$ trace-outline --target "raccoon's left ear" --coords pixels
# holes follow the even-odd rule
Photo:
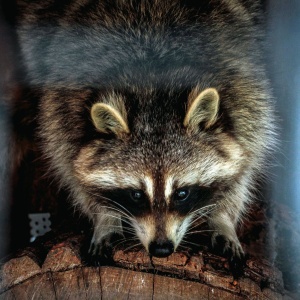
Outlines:
[[[101,133],[107,134],[112,133],[121,138],[125,134],[129,134],[129,129],[127,123],[125,109],[118,109],[112,105],[104,103],[95,103],[91,109],[91,116],[93,123],[97,130]]]
[[[208,88],[203,91],[199,93],[197,89],[193,90],[189,96],[189,100],[187,112],[183,123],[186,128],[190,131],[196,133],[199,131],[200,126],[205,129],[207,129],[213,125],[216,121],[219,108],[219,94],[215,88]]]

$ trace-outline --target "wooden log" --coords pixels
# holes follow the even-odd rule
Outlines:
[[[0,299],[118,299],[247,299],[289,299],[283,287],[281,272],[264,260],[253,258],[247,260],[243,276],[235,281],[228,267],[227,259],[209,252],[201,251],[190,256],[186,253],[177,252],[166,258],[150,258],[144,250],[132,249],[126,252],[122,246],[113,253],[113,265],[96,267],[84,265],[81,255],[82,244],[84,240],[83,235],[65,234],[54,241],[52,235],[49,242],[36,243],[35,247],[27,248],[1,266],[0,275]],[[41,254],[47,251],[46,258]]]

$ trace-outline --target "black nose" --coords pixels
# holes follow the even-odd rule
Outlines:
[[[174,251],[174,246],[172,242],[168,240],[166,241],[154,241],[150,243],[149,248],[149,252],[152,256],[159,257],[166,257],[173,253]]]

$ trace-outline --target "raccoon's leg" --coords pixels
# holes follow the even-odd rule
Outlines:
[[[235,227],[238,218],[231,218],[230,213],[227,212],[221,209],[220,211],[216,211],[211,217],[209,223],[211,228],[215,230],[212,236],[212,243],[213,247],[219,246],[223,246],[223,253],[227,255],[230,270],[234,278],[240,278],[244,274],[245,260],[244,252],[236,234]]]
[[[233,256],[241,258],[245,255],[236,233],[236,226],[240,219],[244,210],[245,210],[245,205],[248,201],[249,197],[248,192],[247,185],[240,183],[236,185],[235,189],[231,190],[230,194],[219,202],[214,210],[209,217],[208,223],[210,227],[214,232],[212,236],[212,243],[214,247],[216,244],[216,239],[219,235],[224,239],[225,243],[224,247],[224,251],[231,251]]]
[[[102,208],[98,213],[94,214],[93,222],[94,224],[94,230],[93,235],[90,246],[89,253],[94,256],[107,257],[111,256],[112,246],[112,242],[116,236],[123,236],[123,233],[121,220],[121,216],[115,212],[107,210]]]
[[[232,219],[228,213],[223,211],[219,211],[210,216],[209,225],[214,231],[212,235],[212,244],[214,247],[217,243],[217,237],[221,236],[225,242],[224,248],[224,252],[231,251],[233,256],[241,258],[244,256],[244,252],[240,243],[237,236],[235,228],[236,223],[234,219]]]

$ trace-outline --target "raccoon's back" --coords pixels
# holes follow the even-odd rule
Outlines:
[[[241,3],[237,6],[235,1],[184,1],[146,1],[78,1],[49,1],[35,2],[19,1],[19,17],[18,30],[22,52],[28,73],[28,79],[31,84],[40,86],[49,85],[61,86],[96,85],[104,88],[108,85],[125,85],[170,82],[170,77],[173,82],[192,85],[205,75],[219,78],[230,77],[241,62],[252,64],[260,61],[260,52],[256,46],[261,34],[256,25],[257,18],[255,6],[249,9]]]

